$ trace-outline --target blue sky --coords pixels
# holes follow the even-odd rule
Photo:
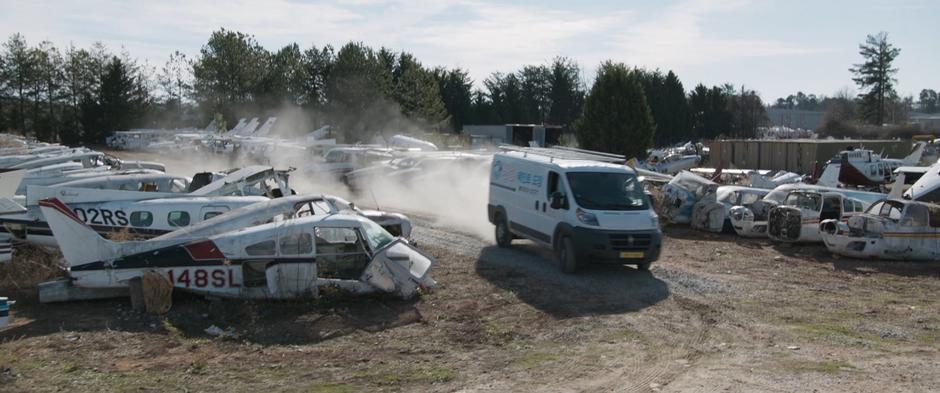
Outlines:
[[[571,57],[581,65],[588,80],[601,60],[611,59],[632,65],[676,71],[689,91],[699,81],[708,85],[728,82],[756,90],[768,101],[798,91],[830,95],[844,88],[855,89],[848,68],[859,61],[858,45],[867,35],[886,30],[891,41],[902,50],[896,63],[899,94],[916,94],[923,88],[940,89],[940,2],[928,0],[860,1],[741,0],[719,1],[688,0],[639,2],[623,1],[518,1],[452,0],[422,1],[351,0],[338,2],[287,0],[254,1],[250,0],[207,1],[183,0],[147,1],[91,0],[69,2],[0,0],[0,34],[5,37],[20,31],[31,44],[47,39],[61,48],[73,43],[82,47],[99,40],[115,51],[122,48],[155,67],[161,66],[175,49],[194,57],[211,32],[222,27],[251,34],[271,51],[293,41],[303,46],[333,44],[336,48],[351,40],[412,52],[427,66],[464,67],[478,83],[492,72],[512,72],[525,64],[544,63],[559,55]]]

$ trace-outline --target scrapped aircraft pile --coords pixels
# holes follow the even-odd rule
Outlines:
[[[918,166],[925,147],[922,142],[913,146],[911,155],[901,160],[884,158],[870,150],[850,149],[842,152],[828,164],[821,175],[815,179],[788,172],[771,173],[755,170],[694,168],[689,171],[681,171],[660,187],[661,200],[660,211],[667,221],[674,224],[688,224],[693,228],[713,232],[732,232],[744,237],[765,237],[778,242],[822,243],[833,253],[852,257],[917,260],[932,260],[940,256],[940,204],[940,162],[927,166]],[[891,190],[890,196],[882,191]]]
[[[356,293],[381,292],[407,298],[436,285],[428,274],[436,262],[414,246],[411,220],[402,214],[360,209],[345,199],[327,193],[298,195],[288,182],[294,168],[279,170],[267,165],[251,165],[225,171],[196,173],[191,177],[165,173],[164,164],[124,160],[93,150],[33,141],[0,133],[0,205],[0,261],[10,261],[15,244],[26,242],[62,250],[68,278],[40,286],[40,300],[46,302],[129,295],[145,275],[162,277],[175,289],[220,297],[288,299],[314,297],[323,286],[338,287]],[[834,253],[854,257],[901,259],[937,259],[940,249],[940,181],[940,163],[917,168],[924,146],[916,144],[911,155],[902,160],[888,159],[865,149],[850,149],[841,153],[815,178],[788,172],[697,167],[707,156],[707,147],[690,143],[650,152],[646,160],[638,161],[611,154],[557,147],[553,151],[567,157],[586,157],[621,169],[630,165],[647,193],[657,195],[657,210],[664,221],[710,232],[723,232],[784,242],[821,242]],[[108,144],[119,148],[230,153],[241,151],[262,157],[297,153],[306,159],[300,175],[314,179],[331,178],[357,194],[383,180],[421,190],[420,184],[435,173],[490,175],[494,151],[441,151],[431,142],[399,135],[375,145],[335,145],[326,126],[297,141],[270,137],[274,117],[258,127],[258,120],[242,121],[232,129],[218,134],[214,129],[178,131],[140,130],[114,133]],[[579,209],[579,219],[595,214]],[[552,205],[564,206],[562,193]],[[547,202],[534,204],[545,212]]]
[[[339,197],[327,194],[297,195],[289,183],[290,171],[257,165],[225,171],[197,173],[192,178],[165,174],[162,164],[124,161],[99,152],[32,141],[1,133],[0,164],[0,261],[10,261],[15,245],[25,242],[61,249],[68,277],[40,285],[40,299],[43,303],[130,295],[146,275],[160,277],[175,289],[219,297],[289,299],[315,297],[323,286],[339,287],[354,293],[382,292],[405,298],[436,286],[428,273],[436,261],[415,248],[410,241],[412,222],[402,214],[362,209]]]

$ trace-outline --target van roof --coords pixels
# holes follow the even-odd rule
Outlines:
[[[497,153],[496,156],[505,156],[518,159],[536,162],[546,166],[569,172],[576,171],[584,171],[625,172],[635,174],[633,169],[625,165],[608,163],[587,159],[558,158],[536,153],[515,151],[507,151],[509,152]]]

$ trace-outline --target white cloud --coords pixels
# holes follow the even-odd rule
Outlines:
[[[641,12],[635,7],[601,10],[596,7],[554,9],[544,4],[504,4],[481,0],[404,1],[400,0],[360,0],[341,2],[309,2],[282,0],[185,1],[181,0],[130,2],[115,0],[91,0],[79,2],[0,1],[0,35],[22,32],[31,43],[48,38],[61,47],[73,42],[82,47],[98,39],[114,49],[124,46],[132,54],[159,66],[174,49],[194,56],[212,31],[222,27],[251,34],[270,50],[295,41],[302,46],[332,44],[337,46],[351,40],[412,52],[427,65],[460,66],[469,70],[478,82],[492,72],[514,70],[525,64],[546,62],[558,54],[575,58],[591,72],[600,61],[610,58],[634,64],[665,68],[719,62],[733,62],[738,58],[761,56],[804,55],[818,50],[784,42],[750,38],[713,36],[703,26],[706,18],[721,13],[730,13],[748,5],[745,1],[722,2],[688,1]]]

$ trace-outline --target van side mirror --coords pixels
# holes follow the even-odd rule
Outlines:
[[[552,193],[550,199],[550,207],[553,209],[560,209],[565,208],[567,204],[566,199],[563,193],[557,191]]]

